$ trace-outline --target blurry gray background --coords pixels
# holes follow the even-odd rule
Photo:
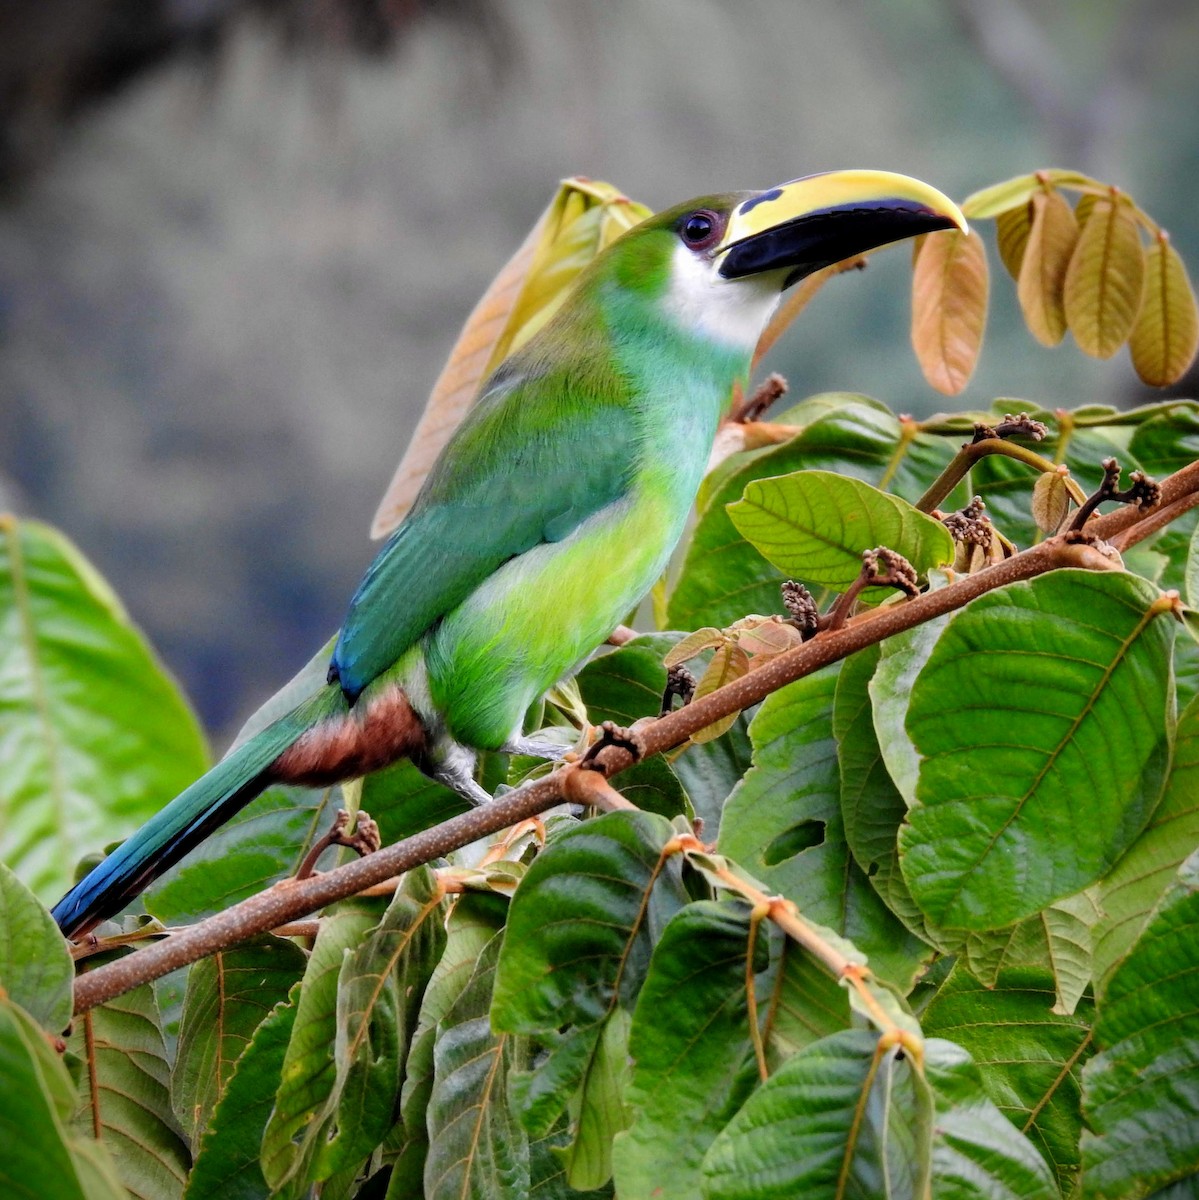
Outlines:
[[[1199,6],[1191,0],[302,0],[26,0],[0,10],[0,506],[59,524],[104,571],[191,695],[217,744],[335,628],[372,549],[368,522],[461,321],[565,174],[604,177],[655,208],[709,190],[765,186],[807,172],[848,165],[893,168],[924,177],[956,197],[1012,174],[1056,164],[1124,185],[1170,231],[1193,272],[1199,264]],[[900,250],[829,286],[772,357],[797,396],[827,388],[862,390],[918,415],[1010,395],[1049,405],[1151,400],[1125,361],[1096,365],[1069,345],[1045,352],[1022,330],[1010,283],[993,261],[992,317],[981,367],[964,397],[947,402],[924,384],[908,346],[908,259]],[[1195,374],[1169,394],[1195,395]]]

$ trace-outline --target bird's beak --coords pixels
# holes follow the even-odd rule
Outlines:
[[[773,187],[742,202],[732,212],[723,238],[712,254],[720,260],[719,274],[727,280],[789,268],[783,284],[784,288],[818,270],[885,244],[932,231],[954,228],[967,231],[966,221],[958,207],[942,193],[919,180],[892,172],[853,170],[812,175]]]

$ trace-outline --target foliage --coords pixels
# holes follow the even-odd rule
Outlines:
[[[747,711],[720,699],[815,645],[836,643],[905,608],[900,591],[932,596],[1016,561],[1021,546],[1078,544],[1079,501],[1090,491],[1129,504],[1102,460],[1160,478],[1199,460],[1199,404],[1176,400],[1124,413],[1093,407],[1056,415],[1003,399],[993,410],[913,421],[864,396],[840,394],[806,398],[713,467],[694,526],[655,608],[665,628],[603,651],[532,716],[548,728],[656,717],[667,680],[691,663],[712,716],[688,741],[613,778],[632,811],[556,812],[325,908],[318,920],[221,947],[180,974],[71,1017],[71,959],[45,909],[77,856],[121,832],[202,766],[193,720],[107,589],[62,535],[6,517],[0,617],[16,632],[0,660],[8,770],[0,786],[0,920],[0,1192],[15,1196],[176,1198],[625,1197],[1160,1197],[1188,1195],[1199,1183],[1199,1049],[1194,982],[1199,953],[1199,646],[1193,638],[1199,540],[1192,512],[1123,545],[1124,554],[1024,577],[777,687]],[[1129,340],[1137,367],[1168,376],[1183,362],[1189,285],[1156,230],[1138,273],[1128,265],[1148,220],[1125,197],[1080,176],[1044,171],[971,197],[972,216],[997,219],[1000,249],[1034,336],[1107,352]],[[360,800],[391,843],[459,812],[458,800],[404,763],[366,780],[360,795],[276,788],[166,877],[83,964],[136,961],[135,943],[239,901],[292,871],[341,806]],[[981,242],[917,249],[917,307],[920,353],[948,383],[961,377],[982,322],[959,306],[979,291]],[[491,790],[523,778],[530,765],[491,756],[482,779]],[[1094,300],[1095,271],[1119,271],[1126,285]]]

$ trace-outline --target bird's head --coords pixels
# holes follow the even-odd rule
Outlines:
[[[652,296],[680,326],[730,344],[754,346],[785,289],[817,270],[888,243],[936,230],[967,227],[960,210],[947,196],[921,181],[891,172],[854,170],[814,174],[758,192],[741,192],[702,197],[658,213],[618,240],[610,249],[620,284]]]

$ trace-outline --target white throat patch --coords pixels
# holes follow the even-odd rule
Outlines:
[[[741,349],[753,349],[782,296],[780,272],[769,272],[759,276],[728,280],[719,276],[717,263],[697,256],[680,242],[674,250],[670,288],[663,302],[665,311],[682,328],[691,332],[701,332],[713,340]]]

